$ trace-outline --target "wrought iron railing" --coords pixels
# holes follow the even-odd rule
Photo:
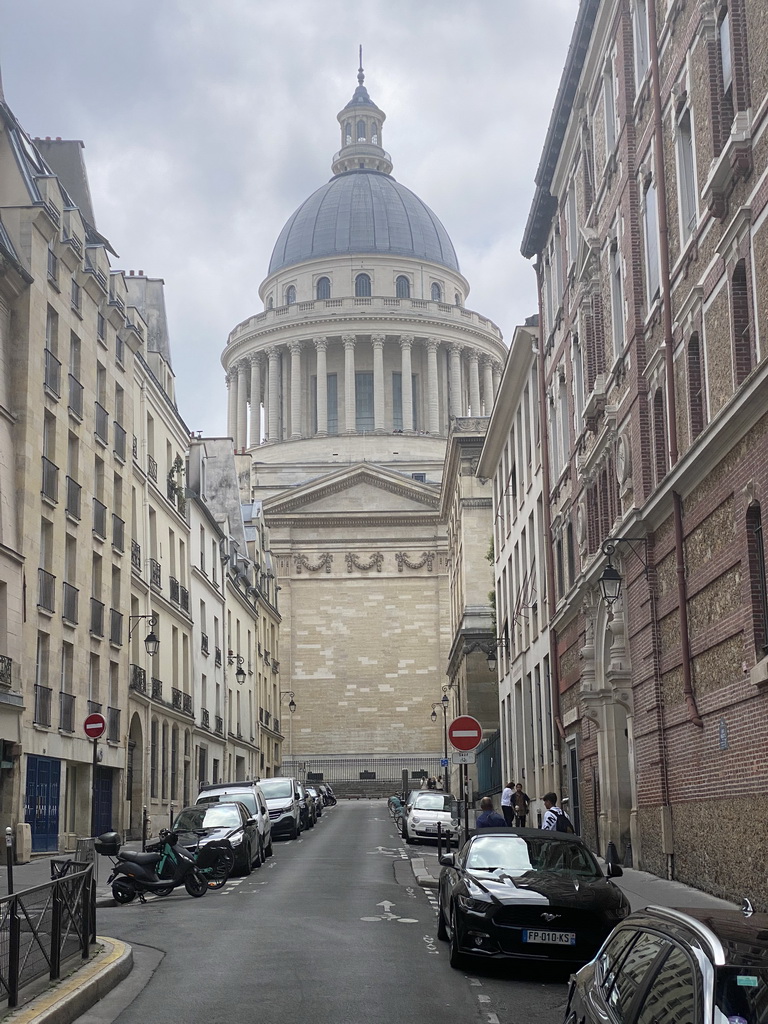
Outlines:
[[[59,729],[64,732],[73,733],[75,721],[75,702],[76,698],[73,694],[62,691],[60,693],[60,704]]]
[[[102,706],[101,702],[89,700],[87,702],[88,714],[101,713]]]
[[[119,552],[123,552],[125,547],[125,524],[123,519],[113,513],[112,518],[112,544],[114,549]]]
[[[121,711],[119,708],[107,707],[107,738],[108,742],[118,743],[120,739],[120,717]]]
[[[109,440],[109,415],[107,411],[99,402],[95,402],[95,426],[94,428],[96,437],[106,445]]]
[[[105,540],[107,535],[106,524],[107,508],[98,498],[93,498],[93,533]]]
[[[63,582],[62,587],[63,592],[62,594],[63,602],[62,615],[68,622],[78,624],[78,606],[79,590],[67,582]]]
[[[104,613],[105,607],[104,603],[97,599],[92,597],[91,600],[91,611],[90,632],[95,636],[104,637]]]
[[[110,643],[117,645],[122,645],[123,623],[123,614],[116,609],[110,608]]]
[[[113,421],[114,451],[116,455],[121,461],[125,462],[126,452],[126,441],[127,433],[123,427],[117,421]]]
[[[55,576],[40,567],[38,570],[38,606],[41,608],[51,612],[55,612]]]
[[[13,660],[8,656],[0,655],[0,684],[10,686],[12,682],[12,672]]]
[[[51,726],[51,715],[52,691],[50,687],[43,686],[35,684],[35,691],[34,724],[49,727]]]
[[[184,693],[182,696],[182,709],[185,714],[189,715],[193,715],[193,702],[191,694]]]
[[[215,649],[215,666],[222,666],[222,653],[221,648],[217,647]]]
[[[61,363],[58,359],[49,349],[45,349],[45,386],[56,398],[60,398],[61,380]]]
[[[82,384],[71,372],[69,375],[69,398],[68,405],[69,411],[75,415],[78,419],[82,419],[83,415],[83,398],[84,388]]]
[[[46,457],[42,455],[42,478],[41,489],[43,496],[54,502],[58,501],[58,478],[59,468],[50,460]]]
[[[135,664],[130,664],[130,674],[129,685],[131,689],[142,694],[146,694],[147,690],[146,679],[146,672],[144,668]]]
[[[201,726],[206,729],[210,729],[210,717],[209,710],[205,708],[201,708]]]
[[[149,562],[150,564],[150,579],[151,585],[162,590],[161,565],[155,558],[150,558]]]
[[[151,480],[156,483],[157,481],[157,463],[155,459],[150,455],[148,455],[148,474]]]
[[[159,678],[153,677],[151,679],[151,696],[153,700],[162,700],[162,692],[163,686],[162,682]]]
[[[209,643],[207,634],[203,633],[201,635],[201,652],[206,655],[210,654],[209,653]]]
[[[179,601],[181,609],[186,612],[189,612],[189,591],[181,585],[180,590]]]
[[[172,707],[178,710],[182,710],[182,701],[183,695],[182,691],[175,687],[171,687],[171,701]]]
[[[223,734],[223,718],[217,715],[215,718],[215,732],[218,734]]]
[[[179,591],[180,585],[178,580],[174,577],[170,575],[169,580],[169,584],[170,600],[175,603],[179,604]]]
[[[68,475],[66,478],[66,505],[65,510],[68,515],[78,520],[81,518],[81,485]]]
[[[141,545],[135,540],[131,540],[131,561],[132,569],[136,570],[140,575],[142,568],[141,561]]]

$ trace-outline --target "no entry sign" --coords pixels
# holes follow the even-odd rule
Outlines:
[[[462,751],[474,750],[480,744],[482,737],[482,728],[479,722],[472,716],[463,715],[453,720],[448,727],[448,738],[455,749]]]
[[[106,721],[103,715],[99,713],[92,713],[85,718],[84,725],[84,730],[87,736],[92,739],[97,739],[102,736],[106,728]]]

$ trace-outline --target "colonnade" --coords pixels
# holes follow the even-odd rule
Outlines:
[[[426,352],[425,382],[420,392],[419,431],[435,435],[446,434],[449,417],[489,415],[500,382],[502,361],[471,346],[435,338],[415,339],[411,333],[394,336],[378,333],[362,336],[342,333],[339,341],[343,350],[343,391],[339,380],[337,403],[338,433],[357,434],[356,355],[363,344],[372,350],[373,390],[373,433],[391,433],[395,423],[387,421],[385,394],[385,346],[398,345],[401,382],[412,381],[414,357],[418,357],[418,367],[422,369]],[[238,450],[287,439],[328,435],[328,351],[339,339],[320,336],[309,342],[295,340],[270,346],[243,357],[231,365],[226,376],[228,391],[228,432]],[[307,429],[309,382],[302,374],[302,354],[308,349],[314,358],[316,399],[313,407],[317,429]],[[413,433],[414,412],[412,387],[401,386],[401,416],[403,433]],[[441,381],[439,354],[444,349],[444,377]],[[364,367],[371,367],[368,357]]]

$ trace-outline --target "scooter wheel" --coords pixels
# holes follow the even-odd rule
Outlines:
[[[184,882],[185,888],[189,895],[196,897],[200,897],[204,895],[208,892],[208,885],[205,877],[196,870],[187,874]]]
[[[127,904],[133,901],[137,895],[134,887],[128,883],[122,882],[115,882],[112,886],[112,891],[113,897],[118,904]]]

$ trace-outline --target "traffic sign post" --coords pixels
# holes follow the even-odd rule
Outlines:
[[[96,824],[96,808],[97,800],[96,773],[98,757],[98,740],[103,734],[106,729],[106,719],[99,713],[92,713],[87,716],[84,722],[84,729],[86,736],[93,740],[92,781],[91,833],[95,838]]]
[[[477,719],[467,715],[463,715],[454,719],[448,728],[448,738],[454,749],[461,751],[468,751],[473,750],[480,744],[482,737],[482,727]]]

